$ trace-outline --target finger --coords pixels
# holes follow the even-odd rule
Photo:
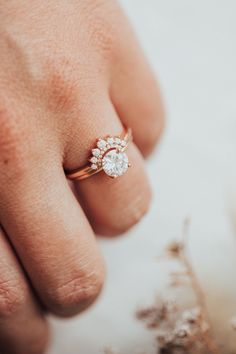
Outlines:
[[[0,276],[0,353],[23,354],[41,354],[44,352],[48,338],[48,328],[40,308],[38,307],[21,268],[6,238],[1,229],[0,230],[0,267],[1,271]]]
[[[61,160],[48,154],[48,158],[45,162],[45,156],[38,153],[37,160],[31,158],[23,163],[23,168],[17,163],[18,177],[13,181],[12,175],[17,167],[15,165],[12,171],[9,166],[6,174],[9,178],[2,183],[7,187],[0,191],[2,202],[0,212],[4,227],[7,231],[40,299],[50,311],[58,315],[69,316],[79,312],[92,303],[100,291],[104,275],[103,261],[95,241],[93,232],[82,210],[75,199],[67,183],[61,164]],[[31,156],[35,156],[33,151]]]
[[[116,179],[110,179],[103,171],[85,180],[75,182],[75,187],[78,193],[80,202],[83,207],[90,222],[96,232],[103,235],[114,235],[122,233],[126,231],[140,220],[147,210],[150,202],[150,187],[145,172],[142,157],[135,145],[131,143],[127,153],[132,167],[123,176]],[[70,153],[66,160],[66,165],[72,169],[77,167],[83,164],[89,156],[89,152],[88,147],[93,148],[97,138],[109,135],[118,135],[122,132],[123,127],[108,97],[99,98],[101,99],[96,101],[97,105],[83,114],[88,114],[87,125],[87,129],[90,133],[86,136],[86,134],[81,134],[83,127],[80,123],[84,120],[83,115],[75,124],[74,129],[75,135],[70,144]],[[78,145],[78,141],[80,145],[80,151],[77,150]],[[85,157],[83,162],[81,157]]]
[[[119,28],[122,28],[123,35],[117,36],[116,47],[115,65],[114,66],[111,87],[111,98],[119,116],[125,125],[133,128],[134,140],[144,156],[147,156],[152,150],[159,139],[163,130],[164,124],[164,111],[160,91],[152,71],[149,66],[145,57],[137,42],[133,33],[127,21],[124,16],[120,16],[120,21]]]
[[[111,179],[103,173],[98,174],[86,180],[76,182],[76,188],[80,198],[81,203],[96,233],[109,236],[122,234],[139,222],[146,213],[149,207],[151,195],[149,185],[144,170],[142,157],[133,143],[128,150],[129,160],[131,164],[131,168],[127,171],[126,175],[116,179]]]

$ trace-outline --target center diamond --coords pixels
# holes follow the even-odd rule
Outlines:
[[[123,175],[127,170],[129,166],[129,162],[126,153],[118,151],[114,149],[107,152],[102,159],[102,166],[105,173],[111,177],[117,177]]]

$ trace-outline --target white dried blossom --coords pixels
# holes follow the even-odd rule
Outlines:
[[[188,322],[190,323],[194,323],[199,320],[199,319],[201,316],[201,309],[198,307],[196,307],[191,309],[185,310],[182,314],[182,318],[183,320]]]
[[[177,325],[175,329],[175,335],[180,338],[183,338],[188,336],[191,335],[191,328],[189,324],[187,323],[181,323]]]

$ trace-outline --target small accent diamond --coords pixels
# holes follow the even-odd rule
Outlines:
[[[111,137],[107,139],[108,144],[111,145],[114,143],[114,139]]]
[[[117,143],[119,145],[121,143],[121,139],[119,138],[115,138],[116,145]]]
[[[89,160],[94,164],[96,164],[98,160],[97,157],[93,156],[95,157],[93,157]]]
[[[95,164],[92,164],[91,167],[94,171],[95,170],[99,167]]]
[[[99,140],[97,143],[98,148],[100,149],[104,149],[106,146],[106,141],[104,140]]]
[[[126,146],[126,141],[124,140],[121,141],[121,146],[124,147]]]
[[[97,148],[93,149],[92,152],[93,156],[98,157],[99,157],[100,153],[100,150]]]

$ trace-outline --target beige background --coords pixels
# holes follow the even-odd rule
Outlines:
[[[236,239],[232,216],[236,198],[236,161],[236,23],[235,19],[236,5],[235,0],[123,0],[124,6],[133,23],[145,50],[160,80],[165,97],[168,114],[168,126],[165,137],[159,150],[146,165],[151,178],[154,194],[152,209],[143,222],[125,237],[111,241],[102,241],[101,245],[108,265],[108,279],[103,293],[99,301],[91,310],[79,317],[68,321],[53,321],[54,341],[48,354],[93,354],[100,353],[104,345],[109,344],[120,349],[122,353],[130,354],[140,350],[153,353],[153,334],[145,331],[142,326],[134,320],[133,314],[137,306],[150,302],[161,288],[167,276],[165,266],[155,261],[167,240],[180,236],[182,221],[187,214],[192,217],[191,236],[191,251],[194,263],[209,298],[209,304],[214,322],[222,338],[228,330],[228,319],[232,314],[236,314],[236,290],[235,281],[236,259]]]

